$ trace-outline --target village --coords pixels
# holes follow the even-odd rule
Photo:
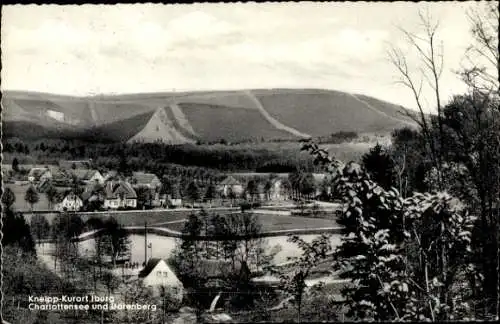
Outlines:
[[[184,319],[202,316],[204,321],[231,322],[235,314],[242,310],[240,306],[234,306],[234,288],[242,294],[252,293],[257,303],[264,303],[268,312],[276,314],[293,306],[290,298],[282,289],[283,279],[280,274],[292,274],[297,268],[293,259],[302,252],[294,243],[289,243],[287,234],[298,233],[307,241],[316,240],[321,233],[340,231],[334,216],[339,205],[320,200],[331,196],[331,186],[324,175],[301,172],[286,174],[232,173],[214,175],[211,179],[184,181],[174,176],[160,175],[142,171],[101,170],[92,167],[92,160],[61,160],[58,165],[18,165],[14,162],[7,171],[6,187],[16,193],[16,207],[30,223],[37,243],[36,248],[38,259],[56,275],[98,294],[112,296],[117,301],[109,308],[121,313],[125,304],[135,298],[130,296],[131,291],[143,291],[149,303],[156,305],[168,301],[168,308],[162,307],[162,315],[180,319],[177,323],[190,323]],[[308,290],[325,283],[334,292],[337,299],[341,300],[339,291],[346,281],[330,274],[323,269],[328,267],[330,256],[311,266],[310,274],[304,282]],[[73,225],[80,228],[65,236],[53,231],[60,227],[64,232]],[[149,310],[136,312],[150,320],[159,314]],[[184,238],[186,231],[206,239],[200,241]],[[245,310],[254,303],[240,302]],[[331,242],[337,245],[337,235]],[[238,287],[243,281],[248,287]],[[193,224],[198,232],[191,232]],[[112,316],[108,310],[104,316]],[[204,224],[201,229],[196,223]]]
[[[133,323],[158,324],[236,323],[409,322],[500,321],[500,60],[498,41],[500,2],[475,2],[344,2],[244,3],[176,5],[149,4],[32,6],[2,6],[2,247],[2,324]]]
[[[18,210],[59,211],[86,211],[91,212],[121,210],[138,210],[189,207],[207,207],[236,206],[236,202],[247,201],[279,205],[289,205],[292,200],[303,193],[310,199],[318,198],[331,192],[331,187],[323,174],[309,174],[309,178],[295,180],[288,174],[247,174],[231,173],[214,176],[209,179],[196,179],[182,181],[178,178],[141,171],[132,171],[128,176],[113,170],[101,171],[91,166],[91,160],[80,160],[76,161],[62,161],[57,165],[35,166],[25,170],[17,166],[4,173],[6,186],[11,188],[18,196]],[[35,195],[39,197],[32,201],[28,200]],[[22,201],[21,197],[28,198]],[[30,195],[25,194],[29,191]]]

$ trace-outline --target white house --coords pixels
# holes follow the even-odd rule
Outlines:
[[[243,193],[244,189],[243,185],[237,180],[233,177],[231,176],[227,176],[226,178],[217,185],[216,190],[224,197],[228,197],[229,193],[232,192],[235,196],[239,196]]]
[[[135,191],[129,183],[124,181],[107,181],[105,188],[105,193],[104,208],[114,209],[130,207],[129,208],[137,208],[137,195]]]
[[[156,293],[160,292],[161,287],[164,287],[167,291],[175,300],[182,301],[184,292],[184,288],[182,283],[164,260],[159,258],[151,258],[143,269],[139,272],[138,277],[142,279],[144,286],[149,287],[156,288],[158,289],[153,289]]]
[[[78,211],[83,207],[83,203],[82,199],[72,192],[70,193],[64,197],[63,201],[56,206],[56,209],[62,211]]]

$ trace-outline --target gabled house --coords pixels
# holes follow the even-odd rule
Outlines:
[[[160,188],[161,184],[160,180],[156,175],[152,173],[138,172],[133,172],[132,176],[129,181],[135,187],[146,187],[150,189],[156,189]]]
[[[52,173],[47,166],[44,168],[33,168],[29,171],[28,176],[28,181],[33,182],[31,183],[36,183],[48,180],[52,178]]]
[[[139,272],[138,276],[142,281],[144,286],[153,288],[156,293],[160,293],[161,286],[168,291],[170,295],[180,302],[182,300],[184,292],[184,287],[182,283],[168,265],[164,259],[156,258],[151,258],[147,263],[143,269]]]
[[[104,208],[108,209],[129,208],[137,208],[137,195],[135,191],[129,183],[125,181],[107,181],[105,188],[105,193]]]
[[[61,168],[57,168],[57,169],[52,170],[52,183],[56,186],[65,186],[71,184],[72,180],[71,175],[67,170]]]
[[[51,179],[43,179],[45,180],[40,181],[36,187],[37,191],[40,193],[45,193],[47,192],[49,188],[53,186],[53,180]]]
[[[228,176],[223,180],[216,186],[216,190],[220,195],[224,197],[228,197],[230,192],[231,192],[236,196],[240,196],[244,191],[244,187],[241,182],[237,180],[233,177],[232,176]]]
[[[70,192],[70,193],[66,195],[62,201],[56,206],[56,210],[63,211],[78,211],[83,207],[83,203],[82,199],[72,192]]]
[[[100,210],[104,206],[105,196],[105,186],[97,183],[88,183],[84,188],[84,192],[79,196],[82,198],[84,205],[84,209],[87,211],[91,211]]]
[[[151,199],[148,203],[152,206],[158,206],[162,203],[160,201],[160,196],[159,192],[161,187],[161,182],[159,178],[155,174],[151,173],[139,172],[133,172],[131,178],[130,176],[129,181],[133,188],[138,192],[145,189],[149,190],[150,195]]]
[[[98,183],[103,184],[105,179],[104,178],[101,173],[97,170],[87,169],[75,169],[71,171],[72,175],[76,176],[76,177],[80,183],[81,182],[85,184],[92,183]]]

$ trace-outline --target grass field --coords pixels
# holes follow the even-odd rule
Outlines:
[[[214,141],[222,139],[229,141],[236,141],[250,139],[258,139],[262,138],[271,139],[280,139],[293,137],[288,132],[282,131],[276,128],[264,118],[262,114],[256,109],[237,109],[221,106],[203,104],[181,103],[179,105],[195,131],[202,138],[209,141]]]
[[[193,211],[181,210],[160,210],[156,211],[152,210],[153,211],[124,211],[92,213],[80,213],[81,217],[86,220],[92,217],[106,218],[111,216],[115,218],[118,222],[124,226],[144,226],[146,221],[151,227],[156,223],[160,223],[181,220],[187,218]]]
[[[340,131],[373,132],[390,131],[403,123],[391,119],[378,109],[374,110],[370,109],[366,104],[359,100],[354,96],[344,92],[332,91],[296,90],[298,91],[288,93],[268,91],[255,91],[256,95],[269,114],[282,123],[286,125],[313,136],[322,136],[331,134]]]
[[[30,206],[24,199],[26,191],[29,187],[29,185],[9,184],[4,185],[9,188],[13,191],[16,198],[14,205],[15,210],[20,211],[25,211],[30,210]],[[49,203],[47,197],[43,194],[39,194],[39,202],[35,204],[33,209],[34,211],[47,210],[49,209]]]
[[[335,227],[340,226],[333,220],[314,218],[268,214],[255,214],[255,216],[261,225],[264,232],[297,229],[311,229],[329,227]],[[177,223],[161,225],[158,227],[163,227],[180,232],[184,228],[184,223],[180,222]]]

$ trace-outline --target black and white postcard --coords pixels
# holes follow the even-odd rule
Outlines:
[[[323,322],[381,321],[385,322],[498,321],[500,310],[500,117],[499,1],[396,2],[305,2],[73,5],[2,5],[1,25],[2,161],[2,324],[190,323]]]

